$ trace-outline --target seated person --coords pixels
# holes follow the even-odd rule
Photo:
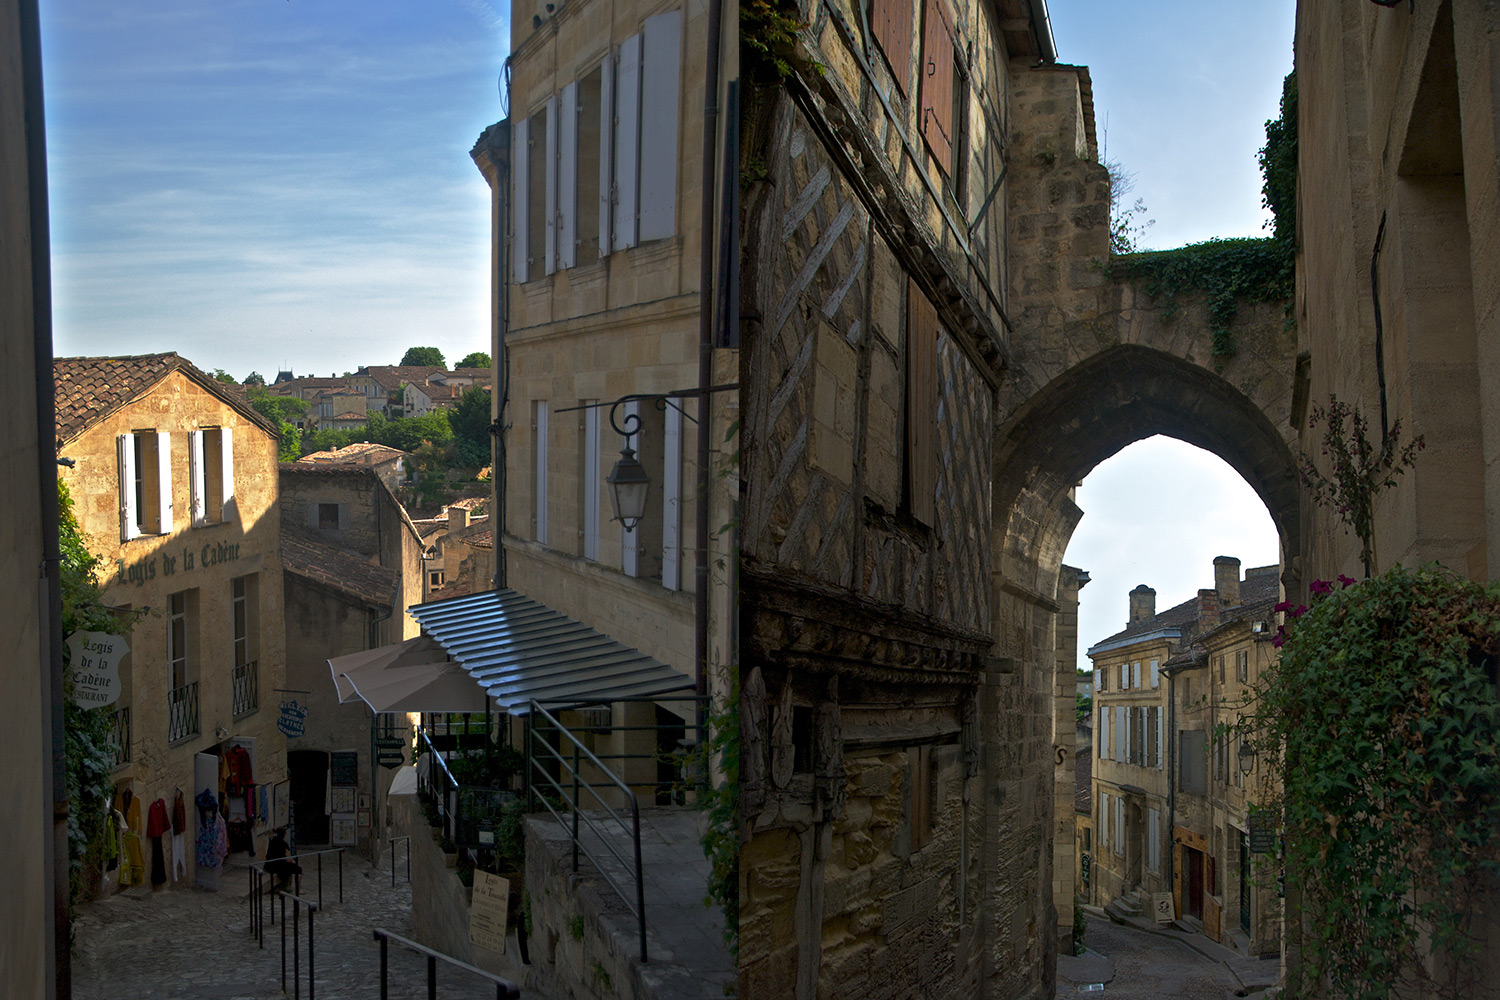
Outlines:
[[[289,850],[284,828],[276,828],[267,848],[265,870],[277,877],[277,887],[285,890],[292,880],[292,876],[300,876],[302,870],[301,865],[292,860],[288,860]]]

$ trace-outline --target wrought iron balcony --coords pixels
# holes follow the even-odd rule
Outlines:
[[[232,679],[233,705],[232,710],[234,718],[240,718],[258,711],[258,668],[257,661],[236,665],[233,670]]]
[[[168,692],[168,743],[174,743],[199,734],[199,686],[197,682],[193,682]]]
[[[113,767],[118,768],[131,761],[131,710],[128,705],[115,710],[112,727],[108,735],[108,740],[113,752]]]

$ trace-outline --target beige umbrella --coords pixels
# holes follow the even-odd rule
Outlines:
[[[328,663],[341,703],[364,701],[375,712],[484,712],[486,708],[485,692],[472,677],[456,663],[446,660],[440,648],[423,636],[397,644],[330,659]]]

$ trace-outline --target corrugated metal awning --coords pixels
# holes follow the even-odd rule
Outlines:
[[[513,714],[525,714],[532,699],[546,706],[563,707],[633,700],[648,700],[674,694],[691,694],[695,682],[688,675],[515,591],[507,589],[434,601],[407,608],[423,629],[493,697],[499,707]]]

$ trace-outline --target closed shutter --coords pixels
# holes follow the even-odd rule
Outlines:
[[[139,534],[136,500],[135,434],[123,434],[118,437],[117,444],[119,457],[120,521],[122,542],[137,538]]]
[[[1159,660],[1154,659],[1150,661],[1150,684],[1152,688],[1159,688]]]
[[[564,86],[561,96],[557,169],[558,181],[557,221],[558,263],[560,268],[571,268],[576,264],[577,244],[577,214],[578,126],[580,113],[577,80]]]
[[[1124,854],[1124,825],[1123,798],[1116,796],[1114,800],[1114,820],[1115,854]]]
[[[908,301],[906,441],[907,445],[907,485],[909,509],[915,519],[930,526],[935,524],[934,503],[936,483],[936,345],[938,322],[936,310],[915,282],[909,280]]]
[[[173,530],[173,507],[170,436],[170,432],[157,432],[157,468],[160,508],[160,522],[159,533],[170,534]]]
[[[584,463],[583,478],[584,500],[584,541],[583,550],[584,558],[597,561],[600,515],[601,415],[597,405],[584,410]]]
[[[954,33],[945,0],[925,0],[921,89],[921,130],[929,148],[945,175],[952,172],[954,139],[953,118]]]
[[[634,35],[624,41],[620,47],[615,103],[615,138],[613,152],[614,174],[614,216],[613,249],[620,250],[635,246],[638,240],[638,180],[640,148],[640,105],[641,35]]]
[[[1109,713],[1109,707],[1100,707],[1099,712],[1099,756],[1101,760],[1110,758]]]
[[[910,92],[911,39],[913,32],[912,18],[913,6],[900,0],[873,0],[871,15],[871,29],[891,69],[896,85],[903,95]]]
[[[237,514],[235,500],[233,446],[233,428],[225,426],[220,429],[222,474],[221,487],[221,520],[227,522],[235,519]]]
[[[641,241],[668,238],[675,234],[675,214],[677,187],[681,33],[682,13],[676,10],[648,18],[644,25],[641,73],[640,174],[639,181],[640,207],[639,237]]]
[[[207,479],[205,463],[203,431],[194,429],[189,436],[189,465],[191,522],[195,527],[206,523],[207,503],[206,495]]]
[[[1127,760],[1128,748],[1128,727],[1126,719],[1126,708],[1118,705],[1115,709],[1116,748],[1115,759],[1121,761]]]
[[[529,252],[528,229],[530,196],[529,169],[528,118],[516,118],[513,125],[512,179],[513,183],[510,215],[511,229],[511,248],[514,281],[519,284],[528,281],[528,256]]]
[[[601,108],[599,134],[599,176],[598,180],[599,200],[599,254],[606,257],[611,249],[611,235],[613,212],[613,163],[615,108],[615,62],[613,53],[607,53],[604,57],[601,68]]]
[[[553,274],[557,269],[558,221],[558,192],[557,188],[558,162],[558,101],[555,96],[548,99],[545,106],[546,124],[544,203],[544,230],[545,274]]]
[[[677,406],[668,406],[664,414],[664,423],[662,536],[663,546],[662,585],[665,590],[680,590],[680,564],[682,452],[682,412]]]

